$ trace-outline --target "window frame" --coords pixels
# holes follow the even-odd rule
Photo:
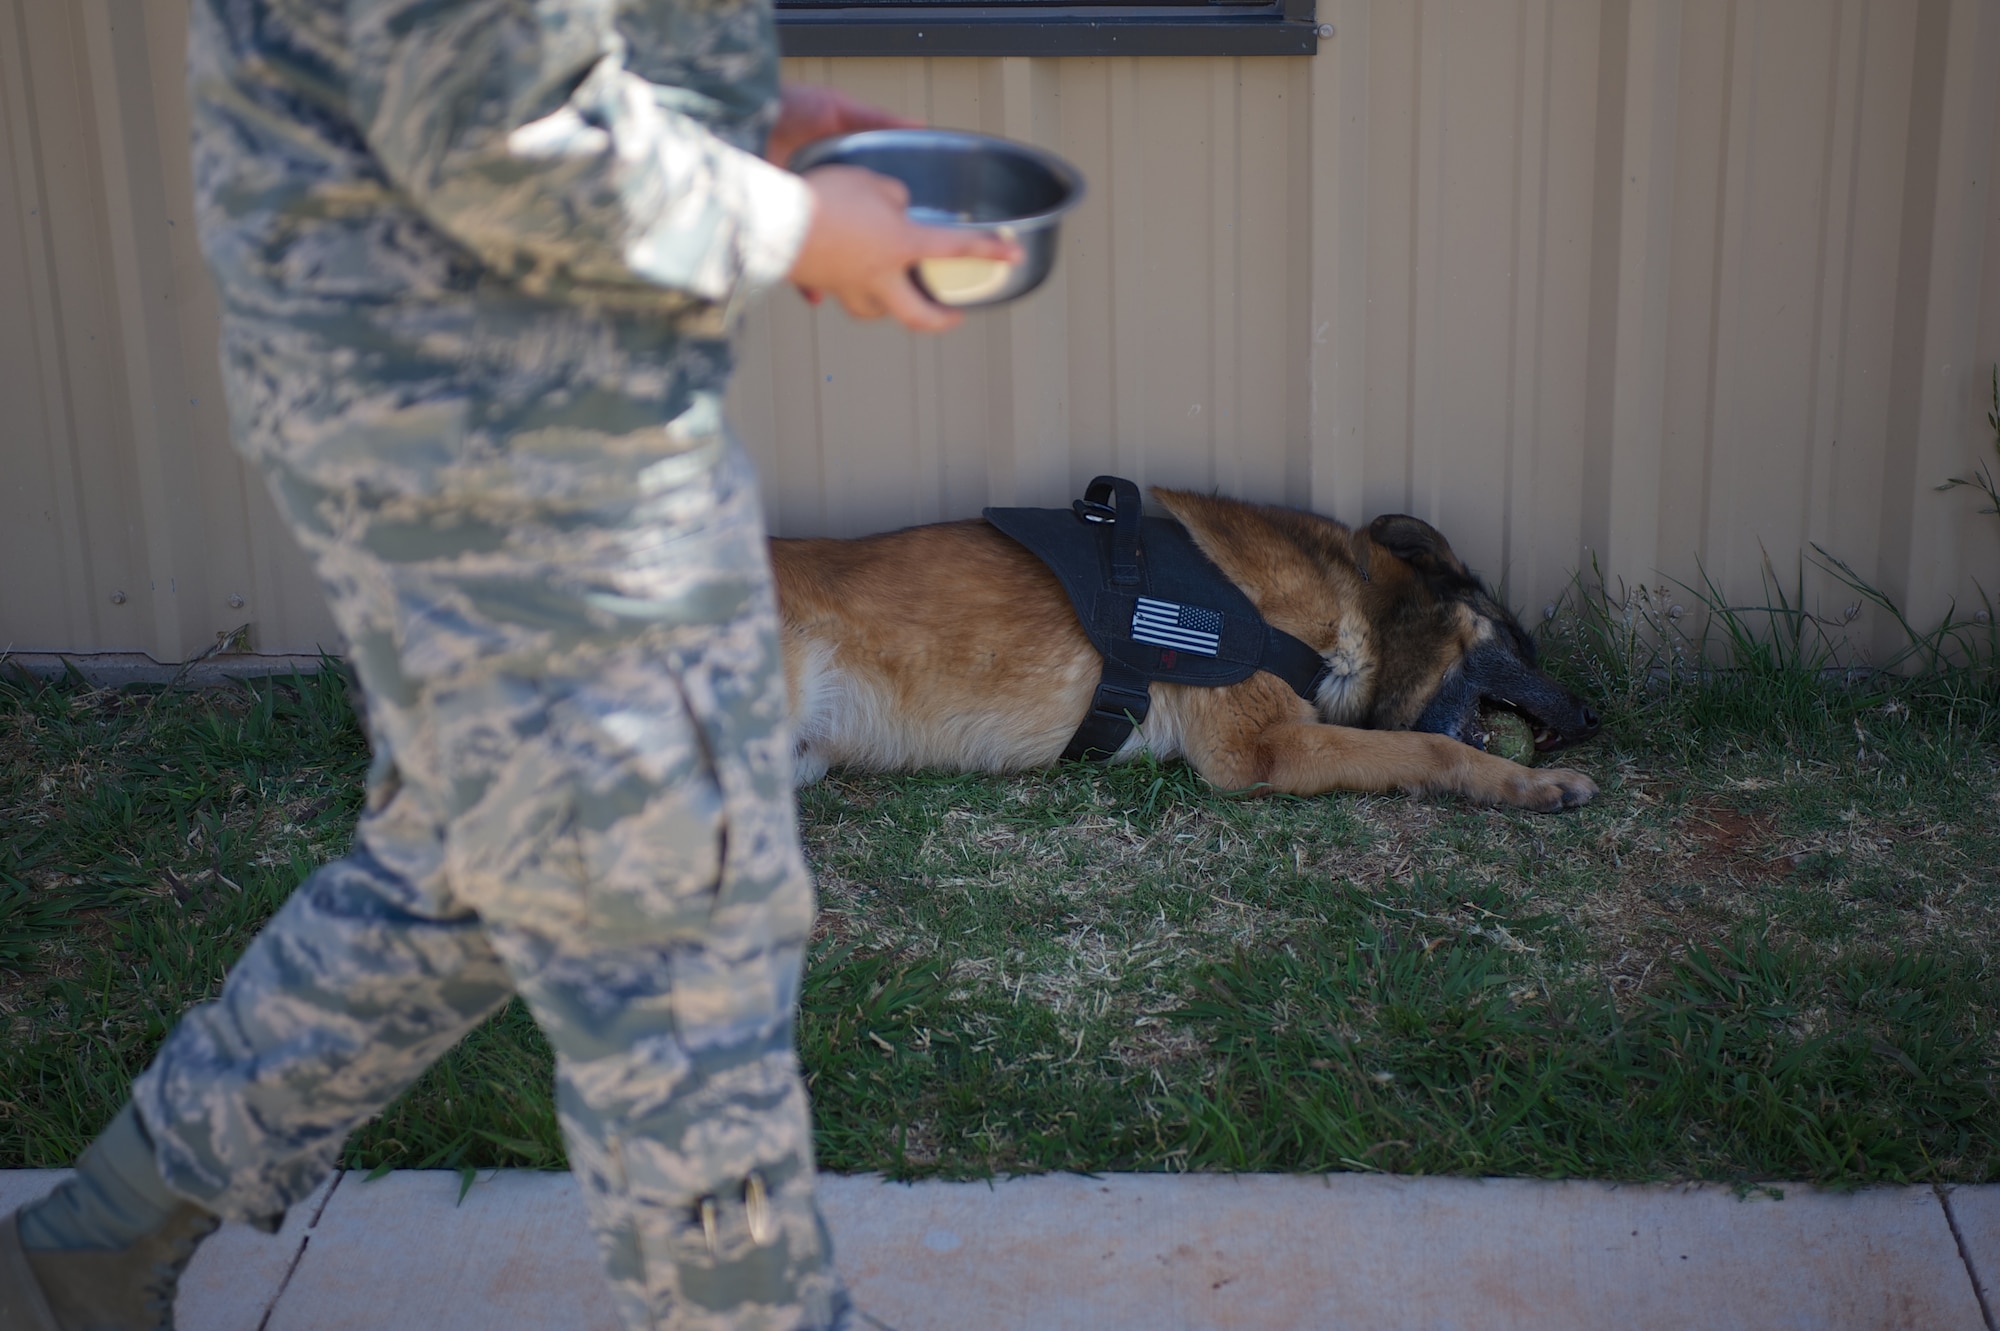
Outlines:
[[[1268,0],[1260,4],[1046,5],[1027,2],[931,5],[869,4],[842,5],[836,0],[793,1],[776,8],[777,28],[782,52],[788,56],[834,57],[839,56],[1308,56],[1316,54],[1321,37],[1332,35],[1316,22],[1315,0]]]

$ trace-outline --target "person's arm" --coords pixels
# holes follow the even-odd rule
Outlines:
[[[368,144],[395,182],[433,222],[499,272],[527,283],[665,287],[718,303],[777,282],[788,274],[812,221],[812,191],[802,179],[716,137],[694,119],[661,106],[650,84],[627,70],[611,7],[600,0],[344,0],[354,63],[350,97]]]
[[[900,182],[858,168],[828,166],[806,173],[814,198],[814,217],[789,275],[812,303],[831,293],[852,316],[867,319],[890,315],[914,331],[942,332],[958,325],[964,316],[928,300],[910,279],[910,269],[925,258],[970,256],[1020,262],[1022,257],[1018,244],[989,235],[920,225],[908,221],[908,192]],[[767,159],[785,165],[800,146],[820,138],[876,128],[917,127],[919,123],[856,101],[834,88],[788,83],[765,150]]]
[[[909,223],[900,184],[853,168],[825,168],[809,182],[715,136],[692,118],[664,107],[653,86],[624,68],[624,45],[602,0],[344,0],[355,69],[349,95],[369,144],[392,178],[434,222],[497,270],[527,285],[664,287],[720,303],[791,277],[809,289],[830,292],[856,317],[892,316],[913,329],[942,332],[961,317],[924,299],[907,273],[919,259],[965,255],[1019,261],[1019,246],[990,236]],[[771,146],[785,155],[808,137],[896,120],[824,89],[789,89]]]

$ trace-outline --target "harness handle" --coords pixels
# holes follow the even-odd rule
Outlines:
[[[1111,581],[1115,585],[1140,585],[1139,553],[1142,500],[1136,483],[1124,478],[1101,475],[1091,480],[1083,498],[1073,502],[1073,510],[1079,520],[1089,523],[1111,523]]]

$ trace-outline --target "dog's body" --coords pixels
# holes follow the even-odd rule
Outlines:
[[[1311,703],[1269,673],[1217,688],[1154,682],[1149,714],[1117,756],[1183,757],[1220,789],[1314,794],[1331,790],[1456,792],[1478,802],[1551,810],[1582,804],[1597,792],[1589,777],[1563,768],[1528,768],[1482,751],[1477,712],[1482,698],[1517,708],[1535,722],[1545,749],[1594,733],[1597,718],[1534,666],[1533,643],[1431,528],[1413,518],[1384,517],[1363,533],[1309,513],[1160,489],[1152,494],[1270,623],[1315,648],[1332,668]],[[1007,771],[1048,764],[1059,758],[1090,706],[1102,664],[1057,578],[1035,556],[981,519],[921,527],[855,540],[773,540],[783,624],[785,665],[798,731],[800,780],[814,781],[830,767]]]

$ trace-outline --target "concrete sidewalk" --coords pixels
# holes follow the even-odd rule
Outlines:
[[[2000,1188],[1881,1189],[1836,1196],[1796,1186],[1739,1200],[1728,1189],[1382,1177],[1378,1176],[1046,1176],[984,1184],[889,1184],[867,1177],[825,1177],[822,1201],[858,1304],[896,1331],[1167,1331],[1203,1328],[1519,1331],[1827,1328],[2000,1331]],[[204,1247],[182,1287],[182,1331],[618,1331],[570,1176],[513,1172],[481,1177],[461,1205],[456,1174],[420,1172],[371,1181],[336,1175],[271,1238],[231,1225]],[[47,1189],[57,1172],[0,1172],[0,1212]]]

